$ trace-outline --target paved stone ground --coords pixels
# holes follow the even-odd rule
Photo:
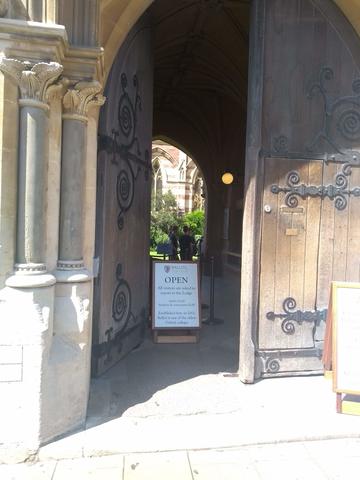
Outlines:
[[[332,440],[250,446],[231,449],[216,449],[212,450],[141,453],[45,462],[32,465],[0,466],[0,480],[168,480],[272,480],[297,480],[354,479],[359,478],[360,464],[360,439],[338,439]]]
[[[92,381],[87,424],[85,429],[41,448],[35,465],[0,466],[0,480],[57,479],[154,479],[159,480],[194,479],[267,479],[358,478],[360,463],[360,417],[337,414],[330,381],[321,376],[266,379],[249,386],[242,384],[234,374],[238,367],[238,350],[239,286],[232,278],[217,280],[216,296],[218,309],[215,314],[225,320],[223,324],[212,326],[204,325],[199,345],[154,345],[149,336],[141,347],[101,377]]]

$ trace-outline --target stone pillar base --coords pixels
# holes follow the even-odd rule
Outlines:
[[[17,288],[7,287],[0,291],[0,397],[3,403],[0,413],[0,444],[6,445],[5,449],[0,448],[0,462],[9,463],[24,461],[36,453],[40,445],[85,424],[90,382],[91,348],[91,321],[92,281],[87,281],[58,283],[54,286],[55,278],[51,275],[46,275],[40,287],[25,288],[20,274],[12,276],[18,281]],[[52,283],[46,287],[45,281]],[[14,428],[15,423],[22,428]]]
[[[86,418],[90,381],[91,349],[91,315],[92,281],[73,281],[69,280],[57,283],[55,289],[54,334],[48,362],[43,391],[44,417],[42,432],[42,442],[46,442],[75,429],[84,426]]]
[[[92,278],[92,276],[88,270],[84,268],[80,268],[76,269],[76,268],[63,269],[58,267],[54,273],[57,283],[78,283],[89,282]]]
[[[16,288],[38,288],[51,286],[56,283],[56,278],[52,274],[39,272],[40,273],[30,272],[25,274],[21,271],[18,271],[6,279],[5,283],[7,287]]]
[[[13,275],[9,283],[15,282],[17,288],[6,287],[0,291],[0,395],[2,407],[0,413],[0,443],[7,448],[0,448],[0,460],[4,462],[23,461],[36,452],[42,442],[43,406],[43,397],[42,393],[45,388],[44,379],[53,337],[54,287],[55,278],[49,274],[39,282],[40,288],[36,288],[33,283],[30,289],[29,284],[23,281],[23,277],[19,275]],[[38,279],[44,276],[39,274]]]

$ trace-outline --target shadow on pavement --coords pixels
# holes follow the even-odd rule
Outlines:
[[[224,324],[214,325],[202,324],[199,344],[154,344],[149,329],[142,345],[99,378],[92,379],[88,409],[87,429],[112,419],[124,416],[135,417],[143,417],[174,415],[190,415],[227,409],[225,404],[228,400],[223,394],[223,373],[236,373],[238,369],[239,345],[239,275],[229,274],[215,280],[215,316],[224,320]],[[209,277],[204,277],[202,288],[202,303],[209,304]],[[202,319],[205,320],[209,314],[209,309],[202,309]]]

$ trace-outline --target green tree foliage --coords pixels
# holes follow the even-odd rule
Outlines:
[[[182,224],[184,225],[186,224],[191,230],[193,235],[197,236],[203,236],[204,233],[205,217],[204,211],[200,210],[194,210],[196,211],[189,212],[185,214],[182,218]]]
[[[152,204],[153,208],[151,212],[150,241],[150,247],[155,248],[158,243],[163,243],[167,241],[170,228],[173,225],[179,225],[178,210],[176,199],[172,192],[168,191],[167,193],[160,195],[159,194],[153,199]]]
[[[156,197],[153,202],[155,212],[156,211],[161,211],[165,210],[175,212],[179,211],[178,210],[176,199],[172,192],[170,190],[164,194],[160,194],[156,195]]]
[[[200,210],[193,211],[181,216],[179,214],[176,199],[172,192],[170,191],[152,198],[151,224],[150,229],[150,244],[151,248],[156,248],[157,243],[163,243],[167,241],[169,231],[171,226],[177,225],[180,233],[184,225],[188,225],[192,232],[192,234],[198,237],[203,235],[205,219],[204,212]]]

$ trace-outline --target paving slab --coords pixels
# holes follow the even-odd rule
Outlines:
[[[0,479],[3,480],[52,480],[56,466],[56,461],[32,464],[6,465],[0,465]]]
[[[248,449],[244,448],[243,449],[228,451],[207,451],[189,452],[189,458],[194,479],[203,480],[239,480],[243,479],[248,480],[262,480],[253,461],[248,453]]]
[[[189,460],[186,452],[170,452],[172,453],[140,454],[126,455],[125,457],[124,480],[177,480],[193,480]]]
[[[358,479],[360,470],[360,457],[353,457],[345,458],[338,455],[333,457],[327,456],[326,458],[325,455],[316,461],[317,464],[321,470],[325,475],[327,479],[336,480],[345,480]]]
[[[121,455],[107,457],[67,460],[62,461],[57,464],[52,480],[69,480],[73,479],[80,480],[123,480],[124,457]]]
[[[261,479],[292,480],[328,480],[329,478],[313,460],[303,458],[296,462],[292,460],[286,460],[284,459],[280,460],[276,459],[256,462],[255,467],[259,474]]]
[[[0,466],[0,480],[69,480],[73,478],[77,480],[170,480],[271,480],[272,478],[288,480],[345,480],[358,478],[360,467],[360,439],[329,440],[255,445],[224,449],[213,449],[198,451],[188,451],[137,453],[90,458],[55,461],[32,465]]]

